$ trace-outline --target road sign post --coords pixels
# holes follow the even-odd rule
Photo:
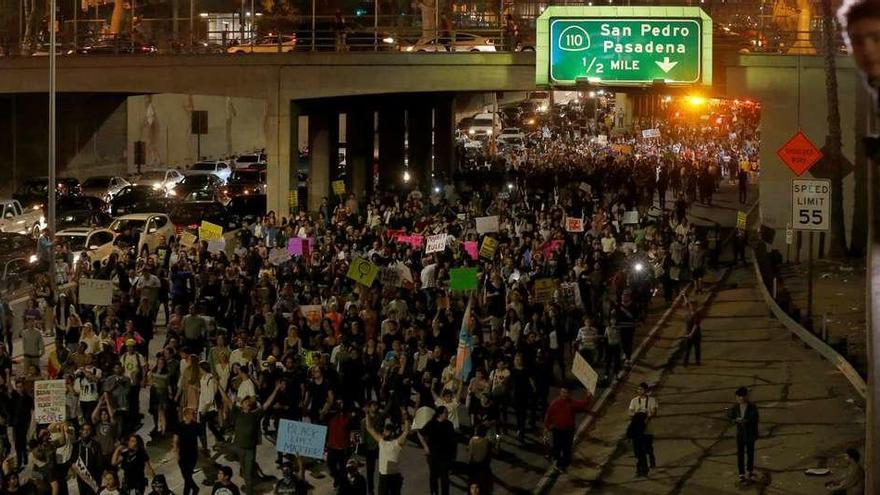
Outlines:
[[[655,15],[658,11],[629,7],[567,7],[551,6],[546,9],[537,21],[536,84],[544,86],[571,86],[582,83],[595,85],[634,86],[649,86],[659,82],[663,85],[712,85],[712,21],[699,7],[684,7],[675,9],[675,15]]]
[[[792,227],[796,230],[804,230],[809,232],[808,253],[808,276],[807,311],[807,321],[812,331],[813,297],[814,245],[814,236],[816,231],[829,231],[829,225],[831,190],[831,181],[827,179],[792,179]]]

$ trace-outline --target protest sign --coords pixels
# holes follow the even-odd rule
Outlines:
[[[632,224],[639,224],[639,215],[637,210],[625,211],[623,217],[623,225]]]
[[[288,240],[288,244],[287,248],[288,252],[291,256],[303,256],[303,249],[304,239],[297,237],[293,237]]]
[[[487,236],[483,240],[479,253],[480,257],[488,259],[493,259],[499,242],[495,239]]]
[[[344,195],[345,193],[345,182],[342,180],[336,180],[332,182],[332,189],[335,195]]]
[[[349,269],[346,276],[358,283],[370,287],[378,274],[378,267],[369,261],[357,257],[352,259]]]
[[[396,265],[396,268],[400,275],[401,279],[401,284],[406,283],[413,284],[414,282],[411,270],[409,266],[402,262],[398,262]]]
[[[287,250],[280,248],[273,248],[269,253],[268,260],[270,264],[277,266],[289,261],[291,257]]]
[[[218,240],[222,238],[223,230],[224,229],[220,226],[206,221],[202,221],[199,227],[199,237],[200,241]]]
[[[81,278],[79,281],[79,303],[92,305],[105,306],[112,304],[113,285],[111,281],[105,280]]]
[[[488,233],[494,233],[499,231],[499,220],[498,216],[490,216],[486,217],[479,217],[475,219],[477,233],[481,234]]]
[[[551,240],[545,243],[542,248],[542,253],[545,258],[549,258],[551,254],[561,248],[563,244],[563,240],[556,239],[555,240]]]
[[[323,313],[321,305],[301,305],[300,310],[303,316],[308,322],[312,326],[319,326],[323,317]]]
[[[445,234],[439,234],[437,235],[430,236],[426,238],[425,253],[427,254],[444,251],[446,247],[447,235]]]
[[[64,380],[39,380],[34,382],[34,417],[37,424],[49,424],[57,422],[63,422],[66,418],[66,389]]]
[[[281,419],[278,426],[276,446],[276,451],[289,454],[296,454],[311,458],[319,459],[323,459],[327,430],[326,426],[307,423],[285,419]]]
[[[642,129],[642,134],[643,138],[647,139],[652,138],[658,138],[662,135],[661,134],[659,129],[644,129],[643,131]]]
[[[746,213],[742,211],[737,211],[736,229],[742,231],[746,230],[747,221],[747,217]]]
[[[477,260],[479,256],[478,247],[478,243],[475,241],[464,241],[463,243],[465,251],[466,251],[472,260]]]
[[[208,241],[207,249],[209,253],[214,254],[219,254],[220,252],[224,252],[226,247],[226,243],[225,239],[221,237],[220,239],[213,239]]]
[[[592,396],[595,396],[596,389],[598,381],[598,374],[583,357],[579,353],[575,353],[575,355],[572,366],[572,374],[582,383]]]
[[[296,188],[289,191],[288,198],[288,205],[290,210],[294,212],[298,210],[299,204],[298,191]]]
[[[426,426],[428,422],[432,419],[435,413],[434,409],[427,406],[421,406],[416,412],[413,418],[411,429],[414,431],[420,430]]]
[[[583,220],[581,218],[569,217],[566,220],[566,230],[569,232],[583,232],[584,230]]]
[[[381,284],[385,287],[399,287],[401,284],[401,273],[397,267],[381,267],[379,276]]]
[[[185,232],[181,234],[179,244],[185,247],[190,248],[194,246],[197,242],[197,239],[195,235],[189,232]]]
[[[534,288],[534,302],[540,303],[544,303],[552,301],[554,292],[556,287],[556,280],[549,278],[535,279]]]
[[[450,289],[454,291],[476,290],[478,285],[477,272],[477,267],[461,267],[459,268],[453,268],[449,271],[450,279]]]
[[[424,242],[424,236],[416,234],[412,235],[400,235],[396,238],[398,243],[408,244],[414,249],[420,249]]]

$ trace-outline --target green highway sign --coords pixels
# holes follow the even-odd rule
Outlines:
[[[538,48],[536,56],[536,81],[539,85],[558,86],[573,85],[581,81],[602,85],[649,85],[659,80],[669,85],[711,85],[711,19],[697,7],[548,7],[538,21]]]

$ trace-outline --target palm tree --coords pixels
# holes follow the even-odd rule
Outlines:
[[[835,31],[836,25],[831,0],[822,0],[823,38],[825,64],[828,136],[825,148],[832,173],[831,180],[831,186],[830,243],[829,256],[833,258],[841,258],[847,255],[847,247],[843,205],[843,179],[841,165],[842,132],[841,128],[836,65],[836,54]]]

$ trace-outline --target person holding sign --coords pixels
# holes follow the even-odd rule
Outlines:
[[[376,431],[371,422],[365,422],[368,434],[379,444],[379,474],[378,491],[379,495],[402,495],[403,478],[400,472],[399,461],[402,448],[406,441],[411,425],[405,412],[403,429],[400,435],[395,437],[393,423],[386,421],[381,434]]]
[[[246,492],[250,495],[254,493],[256,454],[256,449],[261,440],[261,431],[260,427],[264,413],[274,401],[278,393],[283,390],[284,381],[279,381],[274,390],[263,404],[258,404],[255,397],[251,395],[244,398],[240,406],[233,403],[223,387],[218,387],[225,406],[230,409],[234,424],[234,446],[241,466],[242,474],[246,484]]]

